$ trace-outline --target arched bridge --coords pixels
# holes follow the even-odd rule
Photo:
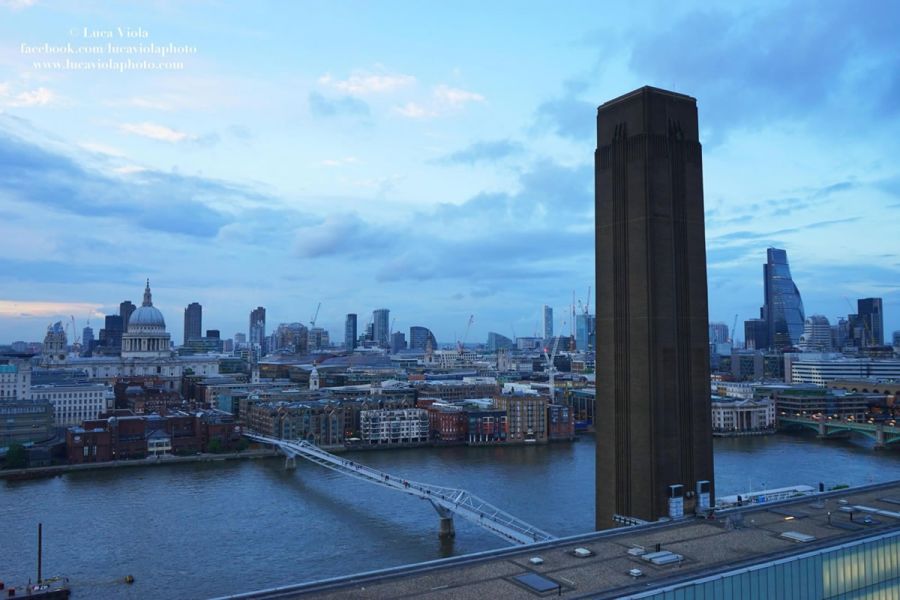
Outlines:
[[[528,544],[556,539],[554,536],[519,519],[464,490],[430,485],[400,478],[332,454],[308,442],[283,440],[260,435],[246,430],[243,434],[251,440],[277,447],[292,461],[298,456],[342,474],[426,500],[434,507],[441,519],[441,537],[450,537],[454,535],[453,516],[457,515],[515,544]]]
[[[797,425],[812,429],[824,438],[847,432],[858,432],[874,440],[876,449],[900,442],[900,427],[890,425],[884,422],[871,423],[862,421],[858,422],[854,420],[819,418],[797,415],[778,415],[778,421],[780,425]]]

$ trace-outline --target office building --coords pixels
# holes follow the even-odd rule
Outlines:
[[[406,335],[402,332],[398,331],[392,333],[390,337],[390,345],[391,353],[395,354],[407,348]]]
[[[832,329],[827,317],[820,315],[814,315],[806,319],[803,332],[798,345],[799,349],[804,352],[820,352],[832,350]]]
[[[21,400],[26,400],[31,398],[30,394],[32,370],[29,361],[14,360],[0,365],[0,401],[16,399]]]
[[[647,86],[603,104],[598,110],[595,167],[596,268],[597,302],[596,526],[599,530],[616,526],[615,515],[653,521],[713,503],[713,465],[710,398],[707,286],[701,150],[695,98]]]
[[[50,403],[53,408],[54,422],[57,427],[66,427],[80,425],[84,420],[95,419],[101,414],[113,408],[114,396],[111,388],[103,383],[77,382],[33,385],[31,389],[31,396],[33,400],[46,401]]]
[[[54,414],[52,405],[45,400],[41,400],[6,398],[0,398],[0,448],[4,448],[14,443],[24,444],[40,442],[54,438]]]
[[[714,344],[725,343],[731,341],[727,324],[721,322],[709,323],[709,340],[710,344]]]
[[[183,344],[187,344],[187,342],[193,339],[197,339],[201,337],[202,325],[202,307],[199,303],[193,302],[186,307],[184,311],[184,329]]]
[[[266,350],[265,336],[266,324],[266,312],[265,308],[260,306],[250,312],[249,335],[248,342],[252,345],[259,347],[261,352],[264,354]]]
[[[824,386],[830,381],[848,379],[897,380],[900,376],[900,360],[892,359],[881,360],[868,358],[848,358],[838,355],[794,354],[790,355],[786,354],[784,358],[787,383],[804,383]]]
[[[803,331],[805,316],[801,297],[798,289],[791,277],[786,251],[782,249],[767,248],[767,261],[764,267],[764,285],[765,303],[760,312],[767,323],[769,347],[780,349],[798,345]]]
[[[866,298],[857,300],[857,305],[858,309],[857,316],[858,322],[861,328],[862,335],[860,347],[884,346],[883,311],[881,298]]]
[[[428,328],[420,326],[412,326],[410,329],[409,346],[411,350],[420,350],[424,351],[430,339],[432,349],[437,349],[437,343],[435,338],[431,331]]]
[[[514,346],[513,341],[507,337],[495,332],[489,332],[487,339],[486,348],[487,352],[495,352],[502,349],[512,349]]]
[[[390,309],[382,308],[373,311],[373,329],[372,331],[373,339],[379,347],[385,348],[389,347],[390,325]]]
[[[843,349],[846,344],[850,341],[850,327],[848,319],[840,317],[837,324],[832,326],[832,344],[834,349],[839,350]]]
[[[126,300],[120,303],[120,310],[119,315],[122,321],[122,327],[123,331],[127,331],[129,320],[131,316],[137,308],[130,300]]]
[[[288,324],[284,323],[279,324],[272,336],[272,342],[269,346],[271,351],[275,352],[280,351],[299,354],[306,354],[309,348],[309,331],[306,326],[298,322]]]
[[[84,327],[82,333],[82,356],[90,356],[91,354],[94,343],[95,342],[93,329],[89,326]]]
[[[553,327],[553,308],[544,304],[542,313],[543,315],[543,337],[545,340],[553,337],[554,330]]]
[[[345,323],[344,342],[344,346],[346,350],[351,351],[357,347],[357,338],[358,334],[357,329],[357,314],[351,313],[346,315]]]
[[[309,329],[308,338],[307,351],[322,350],[329,348],[331,344],[330,341],[330,335],[326,329],[319,327],[313,327]]]
[[[586,313],[576,315],[576,349],[581,352],[589,352],[594,350],[595,346],[595,342],[596,316]]]
[[[744,321],[744,348],[752,350],[765,350],[769,347],[768,338],[768,322],[764,319],[757,319],[755,318]]]
[[[122,337],[124,330],[123,323],[121,315],[106,315],[104,321],[104,328],[100,330],[98,343],[95,348],[93,354],[99,353],[109,356],[116,356],[120,354]]]

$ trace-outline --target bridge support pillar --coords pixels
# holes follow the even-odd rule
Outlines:
[[[284,466],[285,470],[292,470],[296,468],[296,457],[292,455],[285,456],[285,464]]]
[[[440,539],[451,539],[455,537],[455,533],[453,519],[450,515],[446,517],[440,517],[440,528],[439,535]]]
[[[885,440],[884,423],[877,423],[875,430],[875,449],[882,449],[886,447]]]
[[[819,422],[818,425],[818,437],[823,438],[827,437],[827,431],[826,426],[824,422]]]

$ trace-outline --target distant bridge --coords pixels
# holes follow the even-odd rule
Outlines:
[[[805,416],[778,415],[778,424],[797,425],[812,429],[818,433],[819,437],[826,438],[849,432],[855,432],[860,433],[874,440],[876,449],[900,442],[900,427],[881,422],[873,423],[842,419],[816,418]]]
[[[435,486],[404,479],[334,455],[306,441],[290,441],[267,437],[245,430],[244,435],[251,440],[279,448],[287,457],[289,467],[298,456],[342,474],[417,497],[430,502],[437,512],[441,521],[440,537],[454,537],[453,515],[457,515],[515,544],[528,544],[552,540],[557,538],[517,518],[464,490]]]

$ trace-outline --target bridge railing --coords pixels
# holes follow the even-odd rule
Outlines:
[[[456,514],[477,525],[513,543],[525,544],[556,539],[554,536],[517,518],[484,500],[464,490],[418,482],[401,478],[332,454],[306,441],[291,441],[272,438],[245,430],[244,435],[254,441],[276,446],[290,456],[299,456],[322,466],[355,478],[409,494],[429,501],[444,519],[450,514]]]

